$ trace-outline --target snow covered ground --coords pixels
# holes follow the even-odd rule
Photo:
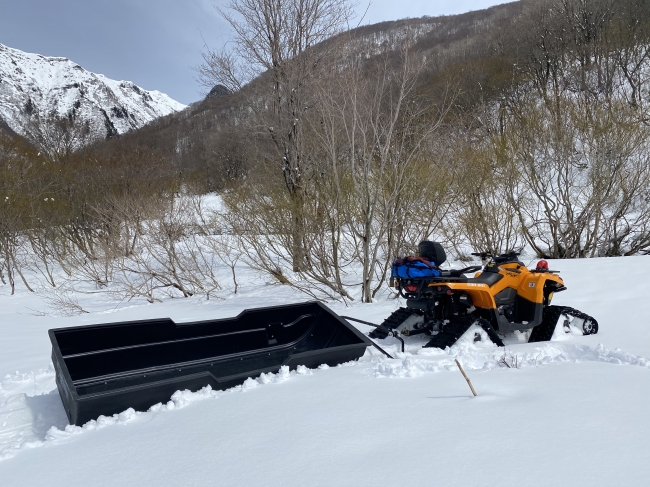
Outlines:
[[[267,284],[256,275],[242,270],[240,293],[221,300],[175,299],[152,305],[139,302],[119,303],[95,296],[79,295],[79,303],[91,313],[69,318],[36,315],[47,308],[40,297],[21,290],[15,297],[0,285],[0,486],[222,485],[227,486],[372,486],[377,485],[440,486],[568,485],[577,486],[646,485],[650,474],[650,421],[647,412],[650,395],[650,324],[647,315],[649,257],[551,261],[551,268],[560,270],[569,290],[557,295],[553,304],[573,306],[599,319],[599,335],[582,337],[568,335],[544,344],[509,343],[506,354],[519,360],[520,368],[503,368],[496,363],[505,351],[485,343],[460,343],[445,351],[420,348],[422,341],[407,338],[407,353],[401,353],[391,337],[381,342],[396,358],[390,361],[371,348],[360,361],[332,368],[304,369],[252,378],[242,386],[226,391],[177,392],[167,404],[155,406],[149,412],[128,411],[110,418],[102,417],[81,427],[69,426],[55,387],[47,329],[57,327],[168,316],[179,322],[233,316],[246,308],[303,301],[307,298],[285,286]],[[335,312],[379,323],[401,303],[384,297],[372,304],[329,304]],[[480,396],[474,399],[454,363],[455,357],[462,363]]]

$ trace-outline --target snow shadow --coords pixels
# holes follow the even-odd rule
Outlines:
[[[41,441],[45,440],[48,431],[53,425],[59,429],[64,429],[69,423],[64,408],[57,390],[56,389],[46,394],[26,397],[26,405],[31,411],[33,420],[32,427],[33,436]]]
[[[47,438],[48,432],[53,426],[60,429],[65,428],[68,423],[66,414],[56,389],[48,393],[30,396],[24,393],[14,394],[0,400],[0,460],[13,457],[16,451],[26,447],[32,447],[42,445]]]

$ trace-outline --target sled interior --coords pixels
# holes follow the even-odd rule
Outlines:
[[[210,384],[215,389],[225,389],[266,372],[276,372],[283,364],[295,369],[299,364],[314,367],[322,364],[335,365],[359,358],[370,343],[367,338],[321,303],[308,303],[245,310],[235,318],[177,324],[169,318],[95,325],[50,330],[53,363],[57,372],[57,385],[69,419],[73,424],[81,424],[102,414],[106,415],[118,413],[130,407],[143,410],[159,402],[166,402],[174,391],[181,389],[195,390]]]

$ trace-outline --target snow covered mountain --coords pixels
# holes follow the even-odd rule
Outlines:
[[[21,51],[0,44],[0,117],[13,131],[25,135],[29,124],[36,119],[44,120],[54,115],[60,117],[72,116],[83,122],[88,122],[95,136],[110,136],[123,133],[138,128],[159,117],[183,110],[186,106],[157,91],[147,91],[129,81],[116,81],[88,71],[67,58],[42,56]]]

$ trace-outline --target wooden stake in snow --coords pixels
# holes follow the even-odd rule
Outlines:
[[[476,393],[470,380],[464,371],[461,365],[456,358],[455,361],[460,371],[466,380],[474,396],[477,396],[477,393]]]

